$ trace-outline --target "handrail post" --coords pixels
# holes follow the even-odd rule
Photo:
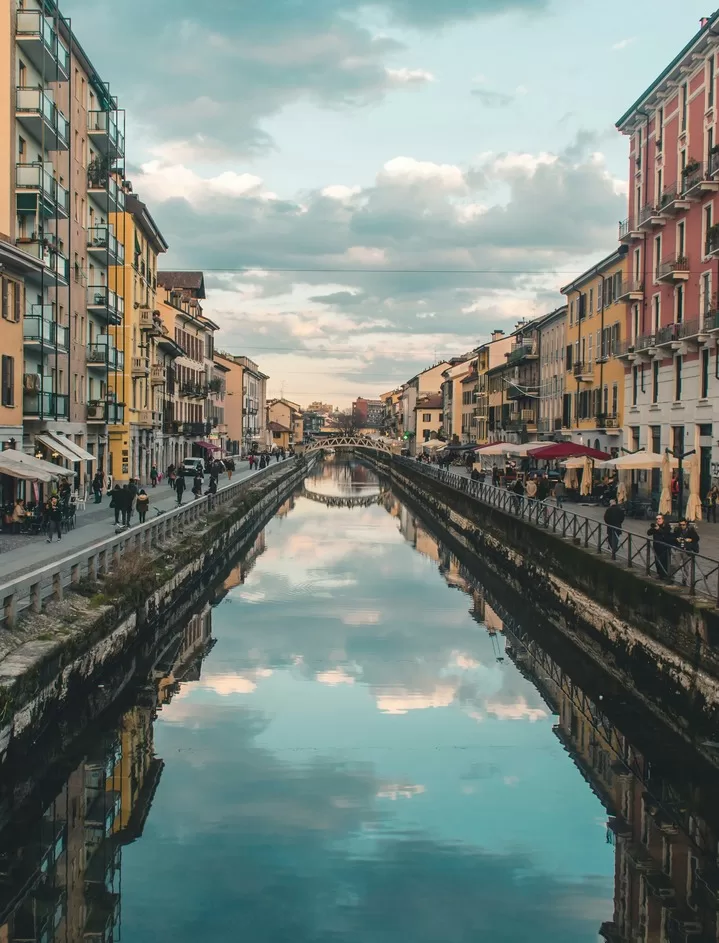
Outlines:
[[[645,574],[648,578],[651,573],[651,543],[649,539],[645,537]]]
[[[696,575],[696,554],[692,553],[690,556],[690,595],[695,595]]]
[[[632,535],[631,531],[627,531],[627,546],[628,550],[627,555],[627,564],[628,568],[633,567],[632,552]]]

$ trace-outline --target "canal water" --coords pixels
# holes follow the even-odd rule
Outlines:
[[[355,462],[329,461],[316,467],[301,489],[286,502],[217,592],[214,604],[197,613],[139,684],[122,715],[97,734],[48,798],[23,811],[0,839],[0,942],[89,940],[137,943],[244,940],[260,943],[475,943],[593,943],[598,940],[716,940],[716,832],[698,787],[683,797],[551,660],[526,649],[502,609],[410,508],[367,468]]]

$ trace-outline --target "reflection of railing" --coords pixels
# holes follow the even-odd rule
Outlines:
[[[686,588],[690,595],[699,595],[712,598],[719,606],[719,561],[683,550],[675,545],[655,544],[651,539],[623,530],[618,530],[614,550],[609,539],[609,529],[604,523],[534,499],[529,499],[504,489],[395,455],[393,461],[468,495],[485,504],[499,509],[570,541],[574,544],[607,556],[648,577],[653,576],[655,568],[663,580]]]

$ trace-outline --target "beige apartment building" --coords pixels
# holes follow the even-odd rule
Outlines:
[[[537,325],[539,350],[540,374],[538,433],[543,436],[551,437],[561,433],[565,390],[566,330],[567,326],[567,306],[564,305],[539,320]]]

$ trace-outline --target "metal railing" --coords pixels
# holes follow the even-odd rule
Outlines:
[[[70,208],[69,197],[69,191],[53,177],[51,163],[36,162],[34,163],[16,163],[16,185],[18,190],[30,190],[39,192],[41,199],[54,203],[61,215],[67,216]]]
[[[686,588],[688,594],[711,598],[719,606],[719,561],[694,553],[685,551],[674,544],[655,543],[653,539],[620,529],[613,534],[605,523],[543,501],[524,497],[505,489],[402,457],[394,456],[392,461],[401,467],[405,467],[467,495],[488,506],[496,508],[590,551],[601,554],[626,567],[669,584]]]
[[[16,91],[16,108],[18,114],[26,115],[39,114],[53,135],[57,137],[58,144],[68,147],[69,143],[70,126],[67,118],[57,107],[51,97],[42,88],[24,87],[18,87]],[[55,149],[53,141],[48,145],[48,149]]]
[[[90,110],[88,114],[88,131],[90,135],[107,136],[107,149],[119,156],[124,156],[125,144],[124,136],[118,125],[116,111]]]
[[[87,246],[89,250],[101,250],[109,254],[110,258],[120,264],[124,264],[124,246],[118,240],[114,233],[112,226],[108,225],[101,225],[92,227],[88,229]]]
[[[660,280],[673,277],[677,275],[689,274],[689,261],[687,257],[679,254],[678,256],[663,260],[657,267],[656,278]]]
[[[43,309],[44,316],[34,314],[23,319],[23,338],[26,343],[39,343],[65,350],[69,350],[69,328],[58,324],[53,320],[54,312],[51,305],[32,306],[33,313],[37,308]]]

